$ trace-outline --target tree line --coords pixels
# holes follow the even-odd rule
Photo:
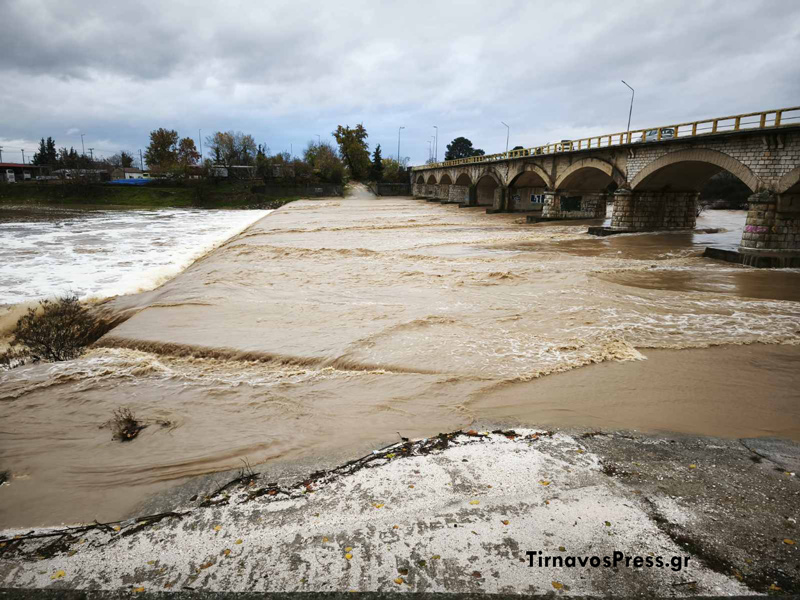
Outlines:
[[[361,123],[353,127],[339,125],[332,135],[336,144],[321,141],[308,143],[299,159],[285,152],[272,154],[266,144],[257,144],[253,136],[239,131],[218,131],[206,137],[205,141],[212,157],[203,161],[193,139],[189,137],[181,138],[175,129],[158,128],[150,132],[148,145],[142,159],[152,172],[175,176],[186,176],[191,172],[202,175],[210,175],[214,166],[230,167],[243,166],[252,167],[259,178],[270,179],[278,172],[282,178],[288,174],[295,179],[342,183],[347,179],[382,182],[408,182],[408,159],[383,158],[380,143],[370,154],[367,131]],[[65,169],[129,168],[137,165],[132,152],[122,151],[110,157],[96,160],[79,153],[73,148],[57,148],[53,137],[43,138],[31,163]],[[447,146],[444,161],[484,155],[484,150],[473,147],[472,141],[464,137],[457,137]]]

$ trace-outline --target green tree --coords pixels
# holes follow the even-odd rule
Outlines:
[[[338,153],[336,147],[329,143],[316,143],[310,142],[304,152],[304,160],[311,168],[314,175],[324,182],[340,184],[344,181],[345,171],[345,166]]]
[[[150,168],[168,169],[176,165],[178,152],[177,151],[178,135],[177,131],[160,128],[150,132],[150,143],[147,148],[144,157],[147,164]]]
[[[446,147],[445,160],[451,160],[476,156],[482,156],[486,153],[481,149],[473,148],[472,142],[468,139],[464,137],[457,137]]]
[[[200,155],[192,138],[187,137],[181,139],[178,145],[177,154],[177,161],[180,166],[186,168],[186,167],[196,165],[200,159]]]
[[[372,163],[370,170],[370,179],[376,182],[381,182],[383,179],[383,164],[381,154],[381,148],[379,143],[375,149],[373,154]]]
[[[133,156],[125,151],[120,152],[120,163],[123,168],[131,168],[133,164],[134,160]]]
[[[404,157],[402,162],[399,162],[393,158],[386,158],[382,159],[383,167],[383,181],[395,183],[408,183],[408,178],[407,163],[409,159],[408,157]]]
[[[336,131],[332,133],[339,146],[341,155],[352,177],[356,180],[363,180],[368,176],[370,167],[370,158],[366,139],[368,135],[362,124],[358,124],[355,128],[351,128],[348,126],[338,126]]]
[[[244,134],[240,131],[237,132],[231,131],[225,132],[216,132],[205,139],[214,154],[215,162],[226,166],[251,166],[256,164],[256,159],[258,148],[252,135]]]
[[[48,137],[46,141],[44,138],[41,139],[38,151],[34,155],[32,162],[35,165],[56,165],[58,162],[58,154],[55,143],[52,137]]]

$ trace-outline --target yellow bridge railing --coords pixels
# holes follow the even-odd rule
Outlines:
[[[513,150],[497,154],[477,156],[452,160],[413,167],[412,170],[420,170],[527,157],[639,143],[662,141],[751,130],[772,129],[800,124],[800,106],[715,118],[588,137],[574,140],[565,140],[536,147]]]

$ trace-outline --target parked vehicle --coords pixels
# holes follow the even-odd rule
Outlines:
[[[644,140],[640,139],[634,141],[637,142],[652,142],[668,139],[675,138],[675,132],[674,128],[669,127],[665,128],[660,128],[661,136],[660,140],[658,135],[659,129],[646,130]]]
[[[15,183],[16,181],[14,171],[11,169],[6,169],[4,175],[4,180],[8,183]]]

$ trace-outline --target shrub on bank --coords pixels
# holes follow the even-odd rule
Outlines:
[[[11,367],[30,361],[62,361],[77,358],[85,348],[98,339],[112,327],[111,323],[98,317],[79,301],[77,296],[72,295],[50,300],[41,300],[38,307],[29,309],[18,321],[12,333],[12,338],[9,349],[0,355],[0,365]]]

